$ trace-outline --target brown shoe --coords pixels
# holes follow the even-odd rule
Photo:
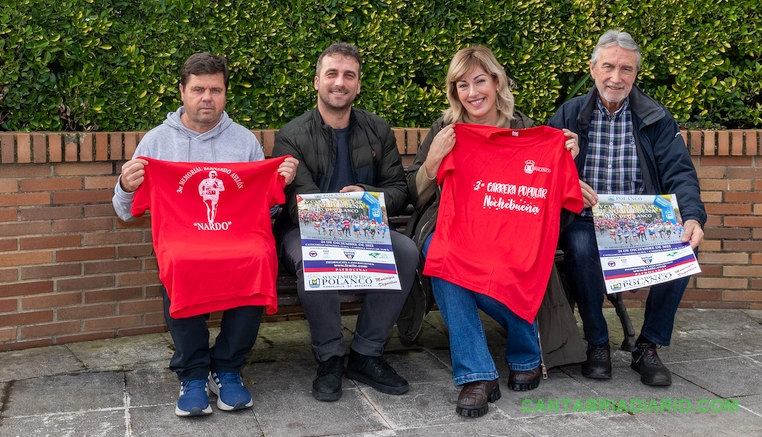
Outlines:
[[[509,390],[520,391],[527,391],[535,389],[539,386],[542,373],[542,368],[539,366],[531,370],[525,371],[518,371],[510,370],[508,383],[507,383]]]
[[[488,412],[488,402],[496,402],[501,396],[498,379],[489,381],[483,380],[466,383],[461,390],[457,403],[456,412],[463,416],[477,418],[482,416]]]

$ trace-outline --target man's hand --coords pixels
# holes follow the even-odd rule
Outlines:
[[[149,164],[145,159],[135,158],[128,161],[122,166],[120,182],[121,188],[126,192],[133,192],[143,183],[145,174],[144,167]]]
[[[584,182],[580,180],[579,182],[583,197],[585,207],[591,207],[595,206],[598,202],[598,196],[594,190],[589,185]]]
[[[698,221],[694,220],[687,220],[684,224],[684,231],[681,240],[683,242],[690,242],[691,248],[694,250],[703,239],[704,233]]]
[[[359,191],[364,193],[365,189],[359,186],[355,185],[351,185],[345,187],[340,190],[340,193],[357,192]]]
[[[278,169],[279,174],[284,177],[287,186],[289,184],[294,180],[299,162],[296,158],[288,157],[280,165]]]

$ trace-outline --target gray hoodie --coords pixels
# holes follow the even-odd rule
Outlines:
[[[165,122],[146,133],[136,149],[133,157],[141,156],[175,162],[250,162],[264,159],[264,153],[255,135],[244,127],[232,121],[224,110],[218,124],[212,129],[204,133],[198,133],[184,126],[180,118],[185,111],[183,106],[176,111],[168,113]],[[122,189],[118,179],[112,199],[112,203],[117,214],[123,221],[131,221],[135,219],[130,212],[133,201],[134,193],[128,193]]]

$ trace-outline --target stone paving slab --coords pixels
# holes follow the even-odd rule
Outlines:
[[[127,428],[124,409],[116,409],[96,411],[88,411],[73,413],[63,413],[36,415],[13,416],[4,418],[0,427],[0,435],[4,436],[33,437],[64,436],[122,436],[127,435]]]
[[[676,363],[670,366],[671,370],[676,374],[696,385],[704,388],[719,397],[730,398],[759,394],[762,383],[762,363],[745,357],[724,358]]]
[[[14,382],[9,391],[9,400],[4,412],[10,416],[22,416],[29,413],[38,414],[46,414],[76,412],[105,409],[116,409],[124,407],[124,375],[120,372],[90,372],[70,375],[64,375],[41,378],[31,378]]]
[[[130,420],[131,428],[129,434],[119,434],[121,435],[155,437],[153,436],[170,437],[209,436],[260,436],[264,435],[252,411],[248,410],[233,412],[220,412],[214,407],[215,413],[208,416],[179,419],[174,413],[174,402],[170,405],[160,405],[130,409]],[[116,434],[91,434],[95,435],[118,435]]]
[[[389,427],[378,413],[359,390],[350,388],[344,390],[342,397],[339,401],[329,403],[316,401],[311,394],[311,386],[295,390],[251,393],[255,404],[254,412],[265,436],[280,437],[314,436],[321,435],[333,435],[341,433],[362,433],[388,429]]]
[[[640,383],[638,374],[629,369],[630,354],[619,349],[623,334],[613,309],[604,312],[609,323],[615,378],[602,382],[581,377],[579,364],[552,369],[537,389],[529,392],[511,392],[505,385],[508,369],[503,357],[506,335],[492,320],[484,319],[490,347],[500,374],[502,398],[490,405],[489,414],[477,420],[460,417],[454,413],[459,389],[453,385],[446,328],[438,311],[428,314],[420,340],[410,348],[402,345],[393,333],[387,345],[386,358],[410,383],[411,391],[401,396],[384,395],[363,384],[345,378],[343,398],[333,403],[318,402],[311,397],[311,383],[317,367],[311,349],[306,321],[268,323],[261,326],[259,339],[242,372],[244,383],[253,395],[254,409],[231,413],[216,410],[208,417],[182,419],[173,415],[180,383],[167,367],[172,351],[171,336],[165,333],[0,353],[0,436],[184,436],[188,435],[397,437],[402,436],[674,436],[679,437],[713,435],[762,436],[762,310],[679,310],[672,347],[661,348],[660,354],[673,372],[672,387],[647,387]],[[723,397],[737,402],[737,411],[721,412],[656,412],[644,408],[638,411],[583,411],[587,401],[639,399],[643,402],[690,401],[695,408],[701,400],[721,402]],[[343,318],[346,345],[351,341],[355,318]],[[642,308],[629,310],[636,331],[642,322]],[[557,408],[564,399],[568,408]]]
[[[594,414],[586,413],[542,416],[520,421],[520,428],[530,436],[565,437],[569,436],[582,437],[598,437],[602,436],[627,437],[637,436],[642,437],[651,437],[662,436],[665,435],[653,429],[638,423],[636,417],[623,413]]]
[[[100,341],[75,343],[66,346],[87,369],[96,369],[102,371],[132,369],[144,364],[158,361],[164,363],[168,362],[174,352],[171,344],[163,334],[151,334],[135,337],[123,337]]]
[[[486,419],[482,421],[477,425],[465,418],[461,421],[457,423],[420,428],[412,428],[402,429],[393,434],[394,436],[405,437],[430,436],[455,437],[474,436],[506,436],[529,437],[533,435],[526,431],[522,428],[521,424],[515,421],[503,419],[488,419],[486,416],[479,419]]]
[[[735,412],[700,412],[696,411],[688,412],[647,413],[636,415],[638,421],[642,423],[641,427],[648,427],[654,429],[661,435],[688,437],[723,436],[747,436],[762,435],[762,418],[757,415],[740,408]],[[698,408],[698,405],[692,405],[693,408]]]
[[[175,374],[167,369],[160,371],[150,368],[124,372],[126,384],[126,393],[129,398],[129,403],[131,407],[150,407],[160,405],[164,405],[173,412],[180,389],[180,384]]]
[[[81,371],[86,369],[82,363],[67,346],[53,346],[49,347],[38,348],[15,351],[8,351],[0,353],[0,382],[19,380],[35,377]]]

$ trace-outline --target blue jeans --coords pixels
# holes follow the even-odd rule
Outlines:
[[[435,299],[448,329],[454,382],[456,386],[479,380],[495,380],[498,375],[493,359],[488,348],[485,332],[478,312],[479,308],[501,325],[507,332],[505,359],[511,370],[520,371],[532,370],[541,364],[541,355],[536,321],[530,324],[516,315],[502,303],[481,293],[474,292],[440,278],[432,277],[432,288]],[[427,255],[433,233],[424,243],[423,254]]]
[[[565,271],[571,294],[577,304],[582,321],[585,337],[589,344],[603,344],[609,341],[606,321],[602,312],[602,307],[606,293],[592,218],[578,217],[563,231],[560,240],[560,246],[564,253]],[[646,302],[644,321],[640,334],[653,343],[665,346],[670,344],[676,312],[690,278],[687,277],[652,286]]]

